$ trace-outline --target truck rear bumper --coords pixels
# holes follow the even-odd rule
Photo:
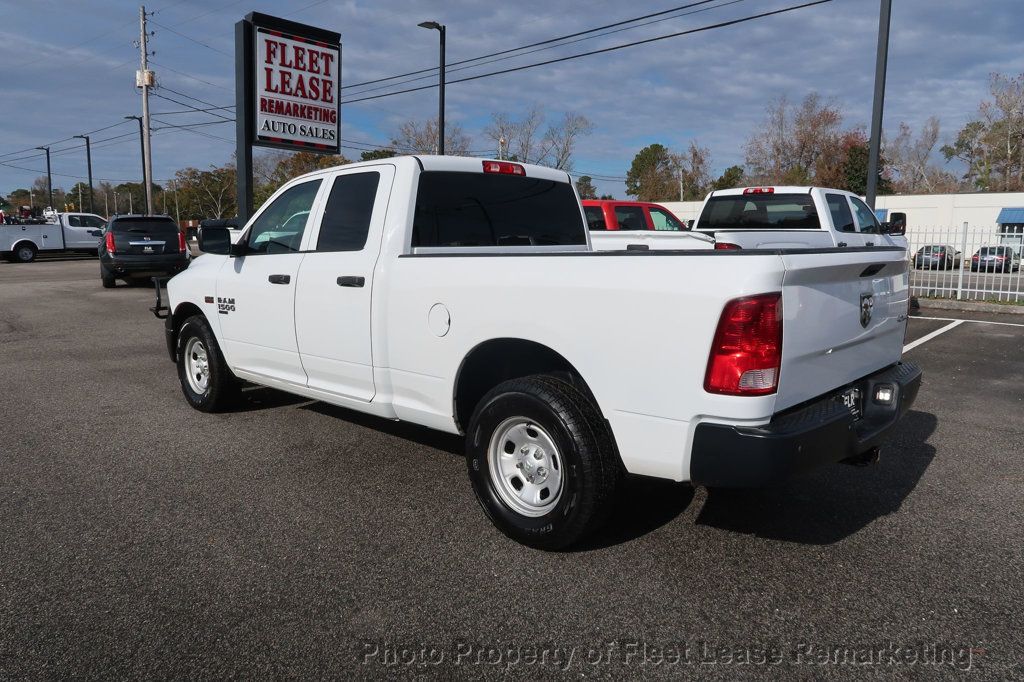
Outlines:
[[[825,464],[856,457],[876,448],[886,434],[910,408],[916,398],[923,372],[911,363],[899,363],[805,405],[776,415],[765,426],[748,428],[709,423],[698,424],[695,431],[691,460],[691,480],[696,484],[720,487],[756,487],[777,483],[797,473]],[[862,418],[856,419],[853,413],[839,398],[845,389],[860,389]],[[875,400],[876,390],[892,387],[892,397],[887,405]]]

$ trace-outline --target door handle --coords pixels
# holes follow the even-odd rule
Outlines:
[[[868,247],[873,247],[874,245],[874,243],[872,242],[867,242],[864,244]]]
[[[290,275],[284,274],[274,274],[268,276],[268,281],[273,284],[290,284]]]
[[[837,247],[846,247],[849,245],[845,242],[838,242]]]
[[[364,286],[365,282],[365,277],[359,276],[341,276],[337,278],[337,285],[344,287],[350,287],[359,288]]]

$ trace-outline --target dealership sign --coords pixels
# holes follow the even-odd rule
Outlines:
[[[251,122],[249,143],[254,145],[337,154],[340,148],[340,83],[341,51],[339,34],[315,27],[253,12],[247,18],[251,32],[242,69],[250,83],[246,114]]]

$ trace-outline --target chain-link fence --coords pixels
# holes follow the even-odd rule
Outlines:
[[[924,297],[1007,302],[1024,304],[1024,274],[1021,269],[1022,235],[1020,228],[970,226],[966,223],[959,227],[949,228],[915,228],[907,234],[911,268],[910,283],[912,295]]]

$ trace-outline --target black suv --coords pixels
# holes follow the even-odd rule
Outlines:
[[[130,283],[155,275],[173,275],[187,268],[191,258],[184,236],[173,219],[164,215],[115,215],[106,224],[98,249],[101,279],[104,288],[113,288],[118,278]]]

